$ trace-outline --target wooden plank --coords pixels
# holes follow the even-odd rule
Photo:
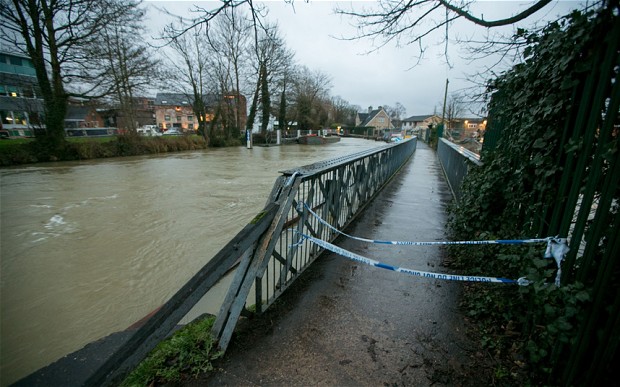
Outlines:
[[[276,242],[278,238],[273,238],[274,234],[279,236],[294,197],[301,182],[301,178],[296,176],[291,185],[286,187],[280,198],[280,202],[285,202],[280,207],[269,228],[263,235],[259,241],[258,246],[244,280],[237,292],[235,299],[230,308],[229,314],[219,338],[218,347],[220,350],[225,351],[230,341],[241,311],[244,306],[251,288],[254,283],[254,279],[265,270]]]
[[[234,278],[229,287],[229,289],[221,306],[211,330],[212,334],[215,338],[219,337],[230,312],[230,309],[240,287],[246,276],[249,265],[253,256],[256,244],[254,244],[245,251],[236,270]]]

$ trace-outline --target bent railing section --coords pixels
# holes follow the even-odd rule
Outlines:
[[[84,384],[89,385],[109,385],[117,382],[143,360],[152,349],[172,332],[175,327],[200,299],[234,267],[233,279],[214,324],[213,331],[220,349],[225,350],[242,311],[253,305],[257,313],[264,311],[322,253],[322,249],[305,240],[299,243],[299,232],[329,241],[336,239],[336,233],[309,215],[306,205],[337,229],[345,228],[380,191],[416,150],[417,138],[283,172],[276,181],[264,209],[186,284],[165,304],[150,317]]]
[[[453,143],[441,137],[437,147],[437,152],[442,168],[454,197],[458,202],[461,197],[461,185],[471,166],[478,166],[482,165],[479,155],[463,147]]]
[[[341,229],[347,226],[376,195],[412,154],[416,147],[417,139],[407,141],[283,172],[275,185],[270,200],[280,207],[269,230],[261,237],[252,256],[246,256],[240,263],[226,298],[218,314],[213,330],[220,349],[226,349],[238,319],[247,302],[251,303],[259,313],[272,304],[283,291],[322,253],[322,249],[305,240],[301,241],[300,234],[304,234],[332,242],[337,236],[335,232],[316,219],[308,216],[308,207],[335,228]],[[254,288],[254,299],[249,302],[250,290]]]

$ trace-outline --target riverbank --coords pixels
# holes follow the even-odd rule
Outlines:
[[[133,136],[123,136],[99,138],[87,138],[67,139],[65,146],[59,151],[51,152],[33,139],[17,139],[0,141],[0,166],[8,166],[53,161],[69,161],[156,154],[193,150],[205,149],[211,147],[240,146],[242,141],[236,139],[208,143],[203,137],[195,135],[145,137]]]

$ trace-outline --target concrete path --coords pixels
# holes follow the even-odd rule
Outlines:
[[[300,292],[284,298],[288,310],[275,317],[261,317],[263,330],[249,331],[236,337],[225,356],[217,365],[217,371],[208,377],[192,381],[188,385],[265,386],[408,386],[469,385],[463,373],[473,347],[465,338],[462,318],[456,309],[460,284],[416,277],[359,264],[337,255],[327,254],[317,261],[308,274],[311,278]],[[451,197],[434,152],[420,141],[413,157],[347,232],[372,239],[429,241],[444,240],[445,208]],[[438,247],[420,247],[373,245],[340,238],[335,244],[361,255],[393,265],[427,271],[450,272],[442,266],[442,250]]]

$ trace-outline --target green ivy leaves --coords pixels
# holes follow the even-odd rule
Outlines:
[[[580,151],[583,140],[566,138],[572,104],[583,82],[584,74],[596,65],[590,55],[597,43],[596,29],[598,21],[596,12],[575,12],[535,33],[519,29],[514,39],[526,40],[527,46],[523,51],[524,61],[488,83],[489,103],[489,126],[486,131],[498,133],[499,140],[483,150],[483,166],[471,171],[464,181],[460,205],[452,207],[449,227],[455,239],[527,238],[547,236],[545,213],[549,203],[554,203],[562,169],[561,158]],[[450,254],[462,269],[476,274],[524,277],[533,282],[530,286],[514,289],[476,289],[475,294],[469,293],[465,302],[469,315],[488,327],[512,324],[520,329],[519,339],[508,341],[501,337],[485,337],[486,346],[518,346],[524,354],[535,383],[543,382],[558,362],[557,343],[568,343],[574,335],[583,311],[591,297],[579,283],[557,287],[553,285],[556,270],[555,263],[543,258],[540,248],[509,247],[500,249],[486,248],[465,254],[460,249],[450,249]],[[617,152],[617,145],[610,153]]]

